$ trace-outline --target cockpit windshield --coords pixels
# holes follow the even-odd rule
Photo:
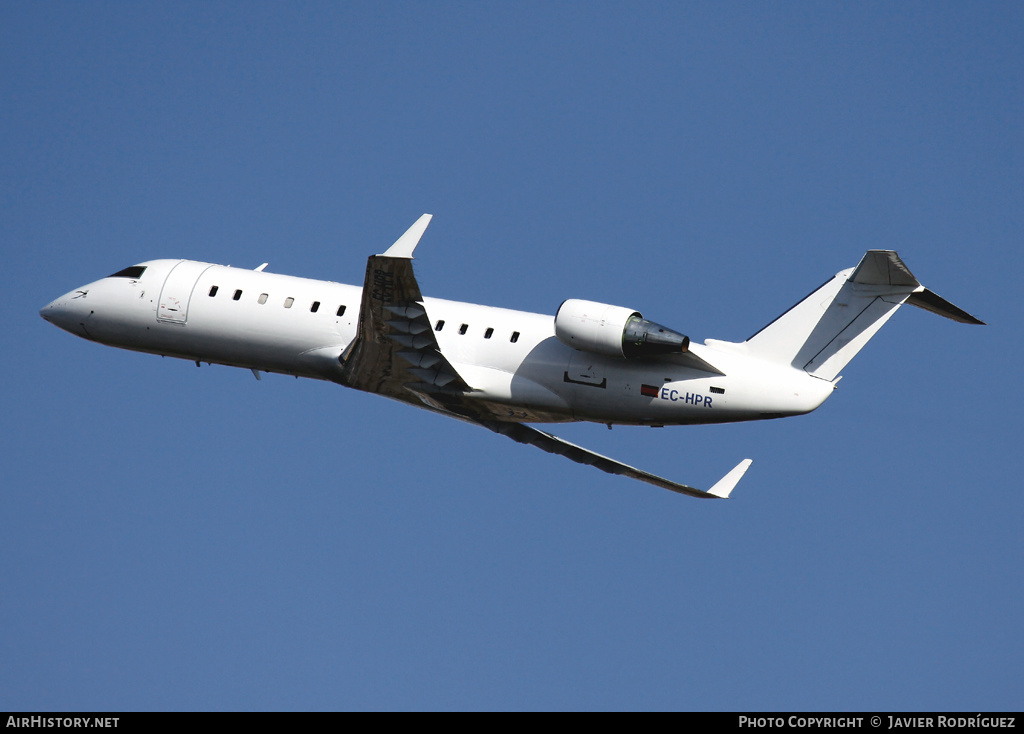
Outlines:
[[[146,266],[133,266],[124,269],[107,277],[122,277],[132,279],[139,279],[146,269]]]

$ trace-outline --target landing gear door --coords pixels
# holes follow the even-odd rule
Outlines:
[[[173,267],[166,277],[160,294],[157,315],[157,319],[161,321],[180,324],[184,325],[187,321],[189,303],[198,279],[205,270],[212,266],[206,263],[183,260]]]

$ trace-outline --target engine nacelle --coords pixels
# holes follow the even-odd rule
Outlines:
[[[555,335],[561,342],[576,349],[617,357],[635,358],[683,353],[689,349],[688,337],[658,324],[644,319],[639,312],[626,308],[577,299],[569,299],[562,303],[555,317]]]

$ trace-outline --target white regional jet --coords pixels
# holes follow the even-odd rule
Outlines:
[[[413,253],[432,216],[425,214],[383,254],[369,257],[363,287],[267,273],[263,264],[254,271],[186,260],[153,260],[136,265],[65,294],[40,310],[42,318],[77,336],[112,346],[202,362],[249,368],[258,379],[263,371],[321,379],[406,402],[482,426],[513,439],[581,463],[695,497],[727,498],[752,461],[744,459],[708,491],[673,482],[575,445],[525,424],[575,421],[654,426],[758,420],[803,414],[818,408],[835,388],[841,370],[902,304],[907,303],[963,323],[983,323],[922,286],[894,251],[868,250],[858,266],[841,272],[742,344],[710,339],[693,345],[686,336],[648,320],[632,309],[575,299],[566,300],[552,316],[423,297],[411,265]]]

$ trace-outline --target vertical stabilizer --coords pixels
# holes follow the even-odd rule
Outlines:
[[[965,323],[984,323],[921,286],[895,251],[871,250],[866,253],[856,268],[843,271],[745,342],[750,355],[776,363],[785,363],[823,380],[834,381],[841,371],[904,302]]]

